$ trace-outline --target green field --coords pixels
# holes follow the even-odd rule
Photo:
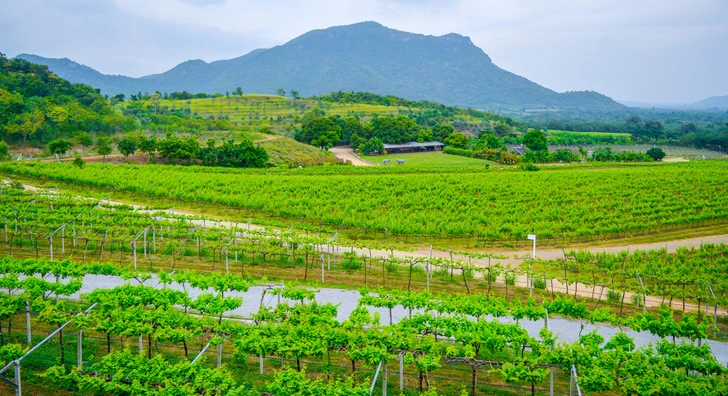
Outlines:
[[[388,166],[420,167],[443,166],[484,166],[488,164],[496,164],[492,162],[479,159],[446,154],[439,152],[429,152],[425,153],[393,154],[374,156],[369,156],[361,155],[360,157],[365,160],[381,166],[383,160],[389,159],[392,163]],[[399,159],[406,161],[404,165],[397,165],[395,161]]]
[[[548,133],[562,133],[575,134],[604,137],[606,136],[623,137],[629,137],[632,136],[628,133],[606,132],[586,132],[576,131],[554,130],[548,130]]]
[[[105,189],[110,188],[168,199],[173,207],[175,201],[206,202],[236,208],[241,219],[255,218],[258,222],[282,226],[303,223],[363,231],[361,237],[371,239],[386,238],[388,234],[442,238],[459,237],[476,239],[485,243],[512,243],[524,239],[527,233],[537,233],[547,244],[549,240],[583,241],[640,235],[724,222],[728,216],[728,163],[706,161],[697,163],[648,165],[629,167],[546,169],[536,172],[486,170],[484,166],[449,167],[387,166],[366,167],[334,166],[287,170],[283,169],[260,170],[220,169],[192,166],[149,166],[90,164],[80,170],[70,164],[40,163],[1,163],[0,169],[23,177],[48,179]]]

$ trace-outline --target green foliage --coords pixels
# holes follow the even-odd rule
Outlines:
[[[84,131],[80,131],[74,135],[74,139],[76,142],[78,144],[85,148],[90,147],[93,145],[93,141],[90,134],[88,132]]]
[[[448,124],[439,124],[434,126],[432,130],[433,132],[433,139],[444,143],[446,138],[448,138],[451,134],[455,132],[453,126]]]
[[[483,149],[479,150],[461,149],[450,147],[444,147],[443,153],[487,160],[494,161],[506,165],[514,165],[519,163],[520,159],[519,155],[496,149]]]
[[[540,168],[532,163],[531,162],[528,162],[521,164],[520,167],[522,170],[529,172],[535,172],[540,170]]]
[[[80,157],[76,157],[73,162],[72,162],[74,166],[78,167],[79,169],[83,169],[86,164],[86,162]]]
[[[630,151],[616,153],[609,147],[598,147],[594,152],[593,160],[599,162],[652,162],[653,158],[644,153],[628,152]]]
[[[385,152],[384,145],[381,139],[375,136],[370,139],[365,143],[361,149],[365,155],[369,155],[373,152],[382,154]]]
[[[333,147],[335,143],[339,141],[341,137],[341,127],[330,117],[319,117],[306,122],[300,132],[296,132],[295,139],[302,142],[308,143],[314,146],[321,147]]]
[[[47,145],[48,149],[51,154],[58,154],[62,155],[66,153],[70,149],[72,145],[71,141],[67,139],[60,138],[49,142]]]
[[[366,383],[355,385],[352,377],[346,380],[336,379],[332,381],[325,381],[321,379],[312,380],[306,377],[305,371],[297,372],[290,368],[287,368],[282,371],[277,373],[273,381],[269,384],[268,388],[271,394],[283,396],[341,396],[345,395],[360,396],[369,396],[369,390]]]
[[[721,218],[728,212],[728,185],[724,182],[728,164],[716,160],[662,166],[630,166],[601,169],[543,169],[536,173],[487,171],[481,167],[444,169],[440,168],[399,170],[394,167],[316,167],[295,170],[280,169],[258,170],[221,169],[214,172],[198,167],[147,167],[139,164],[113,168],[103,164],[89,164],[81,171],[69,164],[25,163],[1,163],[0,169],[9,173],[31,178],[45,178],[104,188],[111,185],[120,190],[166,197],[172,192],[178,198],[264,211],[268,215],[322,222],[326,224],[383,232],[385,228],[398,235],[469,235],[489,239],[524,239],[528,233],[564,237],[607,236],[643,234],[647,231]],[[655,199],[666,191],[682,196],[680,200]],[[573,214],[597,212],[602,214],[587,221]],[[268,219],[268,224],[291,224],[286,220]],[[356,189],[351,189],[352,176],[356,176]],[[430,191],[426,200],[422,196],[423,189]],[[196,182],[179,184],[182,179]],[[514,211],[521,213],[516,217],[509,216]],[[598,193],[599,200],[589,199]]]
[[[378,117],[371,120],[371,136],[379,138],[383,143],[400,143],[412,141],[416,141],[420,127],[412,120],[403,116],[396,117]]]
[[[522,140],[528,149],[534,151],[544,151],[548,150],[548,144],[544,132],[536,129],[532,129],[527,132],[524,136]]]
[[[104,157],[112,152],[113,150],[110,144],[111,142],[109,138],[105,136],[103,136],[98,138],[96,145],[94,147],[95,151],[100,155],[104,156]]]
[[[148,139],[146,136],[142,135],[139,139],[138,149],[142,152],[150,154],[154,153],[157,149],[157,139],[155,135],[151,135]]]
[[[229,140],[224,142],[222,146],[218,147],[207,147],[200,149],[199,156],[204,165],[209,165],[240,168],[262,168],[266,166],[269,158],[268,154],[264,148],[254,146],[252,142],[248,140],[244,140],[236,145],[233,140]]]
[[[7,159],[9,155],[9,147],[7,143],[3,140],[0,140],[0,161]]]
[[[649,149],[646,153],[646,155],[650,157],[654,160],[656,161],[660,161],[665,157],[665,153],[661,148],[656,147]]]
[[[127,157],[134,154],[136,152],[138,143],[137,139],[132,137],[128,137],[123,139],[118,142],[117,147],[120,153]]]
[[[97,91],[86,85],[72,84],[49,71],[46,66],[34,64],[22,59],[9,59],[0,54],[0,138],[12,143],[32,141],[42,142],[51,140],[62,135],[69,136],[78,131],[112,131],[117,126],[126,127],[122,118],[112,113],[109,103]]]
[[[468,136],[463,133],[457,132],[453,132],[445,139],[444,143],[455,148],[465,148],[467,145],[469,140]]]
[[[190,160],[197,157],[200,151],[200,146],[198,140],[192,137],[187,137],[183,138],[169,134],[168,134],[165,139],[157,141],[157,150],[162,157],[174,160]]]

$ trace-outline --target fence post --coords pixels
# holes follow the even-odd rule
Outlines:
[[[222,363],[222,356],[223,344],[221,343],[217,345],[217,368],[220,368]]]
[[[22,396],[21,379],[20,365],[20,361],[16,361],[15,364],[14,370],[16,386],[16,396]]]
[[[139,354],[142,354],[143,352],[143,335],[141,334],[139,335],[138,344],[138,350]]]
[[[574,380],[573,365],[571,370],[570,368],[570,372],[569,391],[569,396],[574,396]]]
[[[404,382],[403,362],[403,354],[400,353],[399,356],[399,366],[400,386],[400,392],[403,392]]]
[[[26,299],[26,309],[27,307],[26,314],[26,326],[27,340],[27,344],[30,346],[32,343],[32,337],[30,319],[30,301]]]
[[[78,369],[81,370],[83,365],[83,351],[82,353],[83,346],[82,342],[83,338],[83,331],[81,328],[78,333],[77,352],[77,361]]]
[[[265,374],[264,373],[264,361],[262,353],[260,356],[259,354],[259,370],[261,375]]]

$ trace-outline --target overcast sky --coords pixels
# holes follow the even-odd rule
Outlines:
[[[617,99],[658,103],[686,103],[717,95],[728,95],[728,0],[426,0],[302,0],[0,0],[0,51],[10,56],[31,53],[47,57],[67,57],[105,73],[138,76],[163,72],[188,59],[216,60],[237,57],[255,49],[280,45],[310,30],[371,20],[399,30],[435,35],[453,32],[468,36],[501,67],[559,92],[570,90],[595,90]]]

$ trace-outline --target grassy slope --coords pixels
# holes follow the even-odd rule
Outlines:
[[[279,165],[284,165],[295,166],[309,164],[329,159],[333,159],[334,155],[327,151],[308,145],[299,142],[289,138],[278,136],[270,136],[274,138],[257,142],[261,147],[265,148],[269,155],[272,163]]]

